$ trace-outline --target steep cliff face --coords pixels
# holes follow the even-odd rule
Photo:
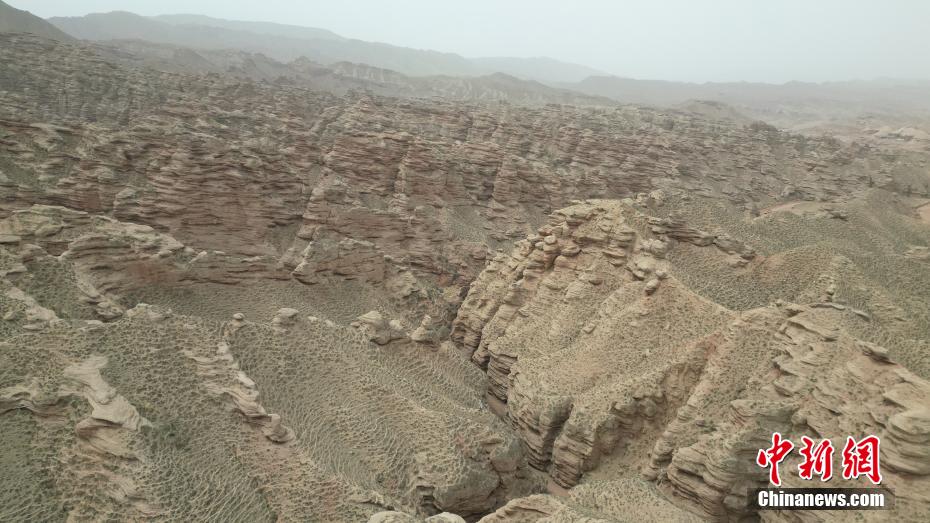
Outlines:
[[[449,346],[410,341],[406,333],[376,344],[362,330],[281,308],[268,323],[239,314],[220,322],[143,304],[127,309],[103,303],[97,273],[130,278],[139,255],[147,260],[144,244],[167,241],[150,231],[133,231],[133,242],[96,253],[94,267],[82,266],[73,246],[56,258],[37,245],[21,250],[9,244],[0,247],[0,322],[0,428],[4,432],[3,519],[16,519],[24,513],[43,519],[87,518],[186,519],[206,512],[222,519],[362,521],[377,510],[394,509],[425,516],[448,510],[468,517],[488,513],[513,498],[540,490],[515,437],[481,405],[480,372]],[[128,240],[115,234],[99,240],[102,245]],[[171,259],[158,262],[171,267]]]
[[[847,435],[875,434],[882,439],[883,485],[896,491],[896,511],[902,519],[924,519],[930,510],[926,499],[914,489],[924,489],[930,479],[922,469],[928,461],[922,452],[914,452],[913,442],[925,440],[925,406],[930,398],[930,383],[890,360],[885,348],[847,336],[838,327],[840,317],[851,313],[831,307],[816,307],[783,304],[750,312],[725,329],[691,395],[656,442],[644,475],[657,478],[659,488],[693,511],[711,518],[735,517],[746,511],[745,488],[765,485],[767,477],[760,479],[751,459],[758,449],[767,447],[772,431],[799,442],[802,436],[831,439],[841,449]],[[793,455],[784,464],[786,472],[796,470],[801,458]],[[806,482],[789,473],[786,486],[802,487]],[[800,513],[800,519],[816,520],[816,513]],[[836,485],[855,486],[861,482],[836,480]],[[781,520],[785,515],[763,515],[764,520]]]
[[[2,36],[5,71],[0,81],[5,110],[2,123],[4,159],[0,213],[36,203],[58,205],[152,226],[197,249],[222,251],[292,270],[302,263],[301,274],[333,272],[327,260],[344,256],[344,239],[372,242],[367,257],[385,256],[446,282],[466,283],[481,269],[485,246],[518,239],[533,231],[548,213],[578,198],[626,197],[655,189],[726,198],[741,205],[765,206],[783,195],[796,199],[837,199],[874,185],[892,185],[920,168],[917,159],[901,154],[891,158],[862,147],[785,134],[763,125],[741,126],[680,113],[631,108],[603,108],[488,106],[388,99],[355,94],[339,98],[294,87],[247,82],[217,75],[201,77],[114,66],[85,48],[9,33]],[[309,243],[332,254],[303,259]]]
[[[744,487],[765,483],[761,470],[741,466],[771,431],[836,438],[872,431],[883,436],[888,481],[899,491],[899,516],[925,516],[926,380],[930,375],[930,280],[926,265],[930,233],[915,209],[927,203],[903,190],[927,179],[923,154],[800,137],[769,128],[641,108],[521,107],[331,94],[219,75],[184,75],[114,64],[87,47],[4,33],[0,37],[0,423],[14,450],[0,493],[0,517],[29,513],[39,519],[129,517],[188,518],[197,511],[256,520],[361,520],[454,512],[472,519],[627,519],[648,509],[659,519],[742,518]]]
[[[795,273],[790,260],[804,251],[764,255],[730,233],[704,231],[683,217],[649,216],[665,207],[645,197],[638,202],[593,200],[556,211],[545,225],[507,255],[500,252],[474,282],[453,323],[452,340],[488,373],[488,399],[522,439],[530,465],[549,474],[552,483],[565,489],[580,484],[609,498],[623,494],[602,481],[622,477],[648,479],[673,504],[709,519],[737,519],[747,516],[746,490],[767,484],[765,472],[754,464],[755,455],[775,431],[800,441],[800,437],[829,438],[841,447],[847,435],[876,434],[882,438],[888,485],[902,485],[898,513],[907,519],[925,517],[930,507],[913,489],[930,480],[922,470],[926,458],[912,446],[923,439],[923,406],[930,398],[922,345],[909,341],[908,321],[926,322],[909,313],[896,320],[876,318],[848,304],[836,284],[846,278],[844,289],[857,282],[849,271],[827,263],[819,274]],[[738,286],[772,286],[772,282],[800,280],[797,285],[777,287],[771,292],[784,297],[759,308],[731,309],[713,301],[714,295],[676,278],[706,263],[716,267],[715,280]],[[494,517],[515,516],[530,507],[550,515],[571,513],[571,503],[530,498],[507,506]],[[887,329],[901,359],[912,363],[915,374],[889,355],[890,350],[847,334],[871,323],[873,329]],[[601,515],[622,519],[630,508],[616,508]],[[803,520],[814,519],[815,514],[794,513]],[[886,251],[878,256],[891,259],[900,254]],[[926,284],[926,272],[914,284]],[[759,245],[766,254],[772,245]]]

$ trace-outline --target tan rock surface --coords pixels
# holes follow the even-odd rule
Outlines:
[[[808,305],[779,303],[749,310],[728,309],[696,293],[675,275],[694,271],[695,263],[716,258],[716,279],[729,273],[766,287],[781,280],[774,275],[790,269],[783,261],[776,265],[730,235],[706,233],[680,219],[658,219],[631,202],[591,201],[555,212],[549,223],[507,255],[499,254],[473,284],[453,324],[452,339],[489,373],[489,394],[504,404],[503,414],[523,441],[531,466],[548,473],[557,486],[582,488],[619,475],[655,480],[659,498],[709,519],[746,518],[746,488],[764,486],[768,478],[752,460],[774,430],[799,441],[801,435],[831,439],[841,447],[847,435],[877,434],[883,437],[887,485],[904,485],[896,510],[899,518],[920,520],[930,507],[913,489],[922,483],[923,407],[930,399],[925,366],[917,365],[920,377],[894,361],[887,349],[847,334],[878,327],[898,345],[895,353],[917,362],[921,344],[907,339],[910,334],[907,315],[880,320],[839,302],[838,278],[856,279],[853,260],[823,268],[828,271],[807,284],[827,287],[819,293],[806,291],[802,279],[778,291],[783,297],[815,299]],[[544,514],[569,514],[557,501],[526,498],[500,510],[505,520],[538,510],[526,508],[542,503]],[[735,265],[727,261],[735,255],[746,262]],[[573,516],[561,515],[552,520],[574,521]]]
[[[823,513],[746,513],[745,488],[766,483],[752,457],[775,429],[791,437],[880,434],[886,482],[898,495],[895,519],[926,521],[930,352],[930,230],[920,214],[927,203],[906,189],[927,183],[927,151],[785,133],[770,126],[641,107],[491,104],[433,99],[400,99],[355,92],[337,95],[282,82],[260,82],[234,75],[164,72],[113,58],[96,47],[2,32],[0,43],[0,320],[0,520],[211,519],[261,521],[668,521],[751,518],[816,521]]]

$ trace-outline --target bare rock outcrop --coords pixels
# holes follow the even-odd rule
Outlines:
[[[783,302],[745,311],[732,311],[697,294],[675,277],[678,245],[698,247],[726,271],[756,271],[761,261],[750,246],[724,233],[709,234],[679,219],[650,218],[641,206],[592,200],[555,213],[549,223],[507,255],[498,254],[472,286],[453,324],[452,339],[488,372],[490,398],[520,436],[531,466],[547,472],[556,486],[569,487],[605,467],[643,475],[670,503],[706,518],[724,520],[748,517],[745,489],[764,486],[768,478],[753,459],[774,431],[799,440],[802,435],[829,439],[841,447],[847,435],[880,434],[884,457],[889,472],[882,484],[900,486],[899,514],[924,514],[930,506],[914,489],[924,482],[925,405],[930,383],[893,361],[887,349],[843,332],[850,326],[874,321],[865,313],[836,302],[839,292],[834,278],[820,278],[811,285],[826,287],[828,300],[802,305]],[[499,512],[509,517],[534,510],[520,505],[540,503],[546,513],[560,514],[567,510],[553,500],[516,500]],[[815,515],[795,512],[803,521]],[[806,486],[795,477],[792,486]],[[763,519],[779,520],[773,512]]]
[[[898,495],[897,517],[926,520],[930,312],[925,202],[906,188],[926,180],[926,153],[919,149],[796,135],[765,125],[642,107],[492,104],[430,99],[396,99],[364,92],[322,93],[288,81],[257,81],[237,74],[198,75],[152,69],[97,46],[3,32],[0,41],[0,414],[8,474],[0,474],[0,520],[31,514],[38,520],[190,519],[336,521],[452,519],[581,521],[641,520],[645,508],[659,520],[721,519],[816,520],[822,514],[752,514],[746,510],[745,490],[766,480],[752,459],[772,431],[832,438],[873,433],[882,437],[886,482]]]
[[[687,348],[693,339],[706,335],[729,316],[724,309],[690,294],[665,274],[666,262],[650,252],[657,240],[638,242],[638,234],[627,222],[623,206],[615,202],[594,202],[572,206],[554,214],[551,223],[539,230],[541,238],[520,243],[511,258],[497,257],[474,284],[453,325],[452,339],[472,350],[475,363],[486,364],[491,395],[507,405],[507,417],[523,439],[533,466],[549,471],[555,481],[567,487],[575,484],[584,471],[594,467],[600,454],[612,452],[625,430],[633,434],[645,429],[637,418],[643,412],[658,423],[668,403],[681,402],[688,386],[686,376],[700,372],[700,363],[691,362]],[[682,382],[673,397],[666,397],[668,382]],[[693,318],[685,325],[676,316],[686,309]],[[646,350],[632,362],[624,352],[628,350]],[[675,331],[668,328],[674,320],[679,323]],[[656,273],[662,275],[661,291]]]
[[[596,523],[633,520],[657,523],[666,521],[697,522],[699,518],[664,501],[658,493],[643,481],[628,479],[620,479],[609,481],[593,481],[577,487],[561,495],[541,494],[514,499],[503,507],[479,520],[482,523],[557,521],[584,523]]]
[[[444,512],[422,519],[415,517],[403,512],[393,511],[385,511],[374,514],[369,518],[368,523],[463,523],[466,521],[460,516],[448,512]]]
[[[646,475],[659,478],[659,487],[676,501],[707,517],[737,517],[745,511],[745,488],[764,485],[769,478],[744,458],[765,447],[771,432],[781,432],[785,438],[829,438],[841,449],[847,435],[875,434],[884,439],[883,451],[895,464],[886,461],[883,485],[896,488],[897,508],[903,514],[927,513],[927,501],[910,488],[927,481],[893,459],[900,452],[912,452],[909,441],[925,437],[917,422],[906,435],[897,430],[895,420],[920,419],[919,410],[930,394],[930,384],[887,359],[878,347],[850,338],[830,326],[843,311],[804,307],[755,310],[726,328],[690,397],[654,447]],[[794,468],[801,458],[792,456],[781,466]],[[791,475],[787,486],[804,486],[805,482]],[[910,466],[919,468],[921,459],[915,455]],[[800,513],[801,518],[814,517]]]
[[[221,342],[217,346],[214,356],[200,356],[194,352],[184,354],[198,363],[201,368],[199,372],[205,379],[204,387],[211,394],[229,399],[237,411],[242,414],[247,423],[254,425],[273,443],[288,443],[295,439],[294,431],[283,425],[280,415],[267,413],[264,407],[258,402],[259,394],[256,384],[240,369],[238,364],[230,353],[228,344]]]
[[[61,459],[70,469],[70,473],[82,476],[88,484],[85,488],[95,489],[98,503],[122,506],[124,511],[134,517],[152,517],[159,513],[157,505],[139,484],[140,461],[145,458],[136,450],[140,430],[151,425],[130,402],[103,378],[101,371],[108,363],[108,357],[95,354],[83,360],[72,362],[63,368],[61,375],[52,377],[61,384],[57,390],[48,390],[47,384],[34,377],[19,385],[0,389],[0,416],[14,409],[24,409],[39,418],[58,424],[69,424],[70,399],[86,402],[90,413],[75,422],[72,429],[75,439],[69,447],[59,449]],[[72,505],[69,515],[77,518],[93,503],[86,499]]]
[[[386,345],[394,341],[400,340],[404,340],[409,338],[402,324],[397,320],[387,320],[379,311],[369,311],[368,313],[361,315],[353,325],[364,333],[373,342],[379,345]]]
[[[35,204],[52,205],[149,226],[200,252],[223,252],[228,259],[210,269],[213,278],[226,284],[253,278],[296,278],[311,284],[331,275],[377,283],[392,266],[407,266],[441,285],[466,285],[484,265],[468,254],[485,245],[521,238],[536,229],[542,216],[576,199],[648,196],[649,205],[660,205],[676,193],[720,198],[739,204],[771,205],[788,186],[791,198],[837,200],[871,186],[895,188],[894,180],[919,168],[919,159],[902,154],[891,158],[862,145],[786,134],[765,126],[746,126],[687,113],[631,107],[503,106],[395,99],[356,93],[338,97],[285,84],[265,84],[223,75],[204,77],[110,64],[91,48],[23,35],[3,35],[3,60],[11,70],[1,81],[3,107],[16,108],[0,115],[0,150],[11,162],[0,182],[0,218]],[[721,248],[745,254],[720,237]],[[61,101],[53,107],[36,103],[36,99]],[[101,78],[104,86],[89,85],[87,78]]]

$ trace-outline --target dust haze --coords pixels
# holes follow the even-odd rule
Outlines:
[[[15,0],[10,4],[42,16],[81,16],[89,13],[122,10],[148,15],[194,13],[235,20],[264,21],[324,28],[351,38],[459,54],[468,57],[547,57],[588,66],[608,74],[629,78],[701,82],[814,82],[885,78],[929,79],[930,71],[930,33],[925,29],[930,18],[930,4],[921,0],[851,1],[840,0],[756,2],[738,0],[596,1],[519,0],[503,2],[488,0],[463,2],[423,0],[315,2],[218,0],[194,1],[167,0],[162,2],[99,0],[76,2],[61,0]]]
[[[930,87],[925,2],[426,2],[189,2],[0,0],[0,522],[87,521],[399,523],[930,522]],[[762,509],[752,491],[775,489],[862,489],[895,497],[880,510]]]

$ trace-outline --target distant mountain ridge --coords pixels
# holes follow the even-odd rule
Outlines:
[[[341,62],[324,65],[304,57],[286,63],[275,60],[263,54],[231,49],[215,50],[196,50],[186,47],[154,43],[141,40],[110,40],[93,45],[97,52],[108,59],[122,64],[147,67],[169,72],[196,74],[220,73],[260,81],[289,83],[341,95],[353,90],[365,91],[380,95],[405,98],[435,98],[473,102],[507,102],[524,105],[538,105],[551,103],[582,106],[609,106],[618,104],[613,100],[549,86],[535,81],[520,79],[504,73],[465,77],[443,75],[421,76],[408,76],[392,70],[359,63]]]
[[[882,80],[817,83],[791,82],[779,85],[747,82],[695,83],[613,77],[591,68],[546,57],[528,58],[489,57],[469,59],[460,55],[346,38],[327,29],[266,22],[234,21],[193,14],[177,14],[146,17],[127,12],[98,13],[79,17],[54,17],[46,21],[0,2],[0,31],[25,31],[60,40],[75,38],[103,42],[139,55],[131,59],[164,70],[192,72],[228,72],[249,78],[272,81],[282,78],[334,93],[359,88],[388,96],[413,97],[444,97],[455,100],[592,105],[641,104],[694,111],[713,117],[728,116],[737,120],[762,120],[780,128],[811,134],[830,133],[851,136],[870,136],[880,127],[930,129],[930,81]]]
[[[294,38],[313,39],[325,39],[337,41],[344,41],[348,39],[326,29],[312,27],[266,22],[238,21],[213,18],[205,15],[191,14],[169,14],[150,17],[159,21],[177,25],[196,25],[225,28],[235,30],[250,31],[256,33]]]
[[[0,1],[0,32],[26,32],[36,34],[48,38],[61,41],[68,41],[73,40],[73,38],[50,23],[24,10],[20,10]]]
[[[110,60],[128,65],[149,67],[165,71],[195,74],[220,73],[262,81],[288,82],[340,95],[355,89],[382,95],[406,98],[438,98],[476,102],[510,102],[520,104],[617,105],[613,100],[554,87],[526,78],[529,63],[546,63],[566,70],[589,71],[584,67],[544,58],[530,59],[516,75],[471,68],[468,75],[433,74],[416,76],[357,60],[339,60],[323,65],[303,52],[308,42],[323,49],[332,49],[346,43],[383,49],[394,47],[351,40],[324,29],[263,22],[227,21],[199,15],[166,15],[155,17],[144,17],[127,12],[88,15],[80,18],[55,18],[56,22],[70,31],[74,36],[69,35],[48,22],[26,11],[16,9],[0,1],[0,32],[26,32],[58,40],[73,41],[77,38],[103,41],[95,46],[98,53]],[[444,54],[398,48],[401,52],[412,51],[431,58]],[[274,55],[295,56],[290,60],[275,59]],[[500,59],[519,66],[519,59]],[[180,43],[165,43],[168,39]]]
[[[469,59],[457,54],[411,48],[347,38],[325,29],[264,22],[233,21],[198,15],[181,14],[146,17],[127,12],[93,13],[80,17],[53,17],[48,20],[64,32],[81,39],[99,41],[123,39],[141,39],[156,43],[176,45],[202,50],[235,49],[264,54],[278,61],[287,62],[303,57],[327,65],[342,62],[362,63],[399,72],[409,76],[478,76],[501,72],[522,79],[546,82],[575,82],[593,74],[604,74],[586,66],[562,62],[549,58],[515,58],[497,57]]]
[[[620,99],[628,103],[640,103],[658,105],[676,104],[695,99],[707,99],[720,101],[725,98],[747,102],[754,100],[766,100],[772,102],[793,98],[806,98],[811,100],[828,98],[832,101],[858,101],[891,90],[895,90],[894,97],[887,97],[887,103],[916,103],[930,110],[930,99],[927,95],[930,81],[922,80],[887,79],[846,81],[814,83],[793,81],[782,84],[773,84],[753,82],[715,82],[697,83],[638,79],[600,75],[592,75],[579,82],[562,84],[561,86],[590,94]]]
[[[698,100],[729,105],[745,116],[798,132],[838,132],[842,134],[855,133],[880,121],[886,123],[895,122],[900,125],[930,125],[930,81],[883,79],[817,83],[793,82],[782,84],[771,84],[747,82],[722,82],[694,83],[635,79],[612,76],[591,76],[579,82],[552,84],[563,88],[590,95],[610,98],[620,103],[673,107],[694,107],[690,102]]]
[[[605,73],[596,69],[583,65],[556,60],[548,57],[519,58],[515,57],[482,57],[480,58],[471,58],[470,61],[479,67],[491,71],[500,71],[522,79],[533,80],[550,83],[556,83],[563,82],[562,78],[576,77],[580,80],[591,76],[604,75]]]

